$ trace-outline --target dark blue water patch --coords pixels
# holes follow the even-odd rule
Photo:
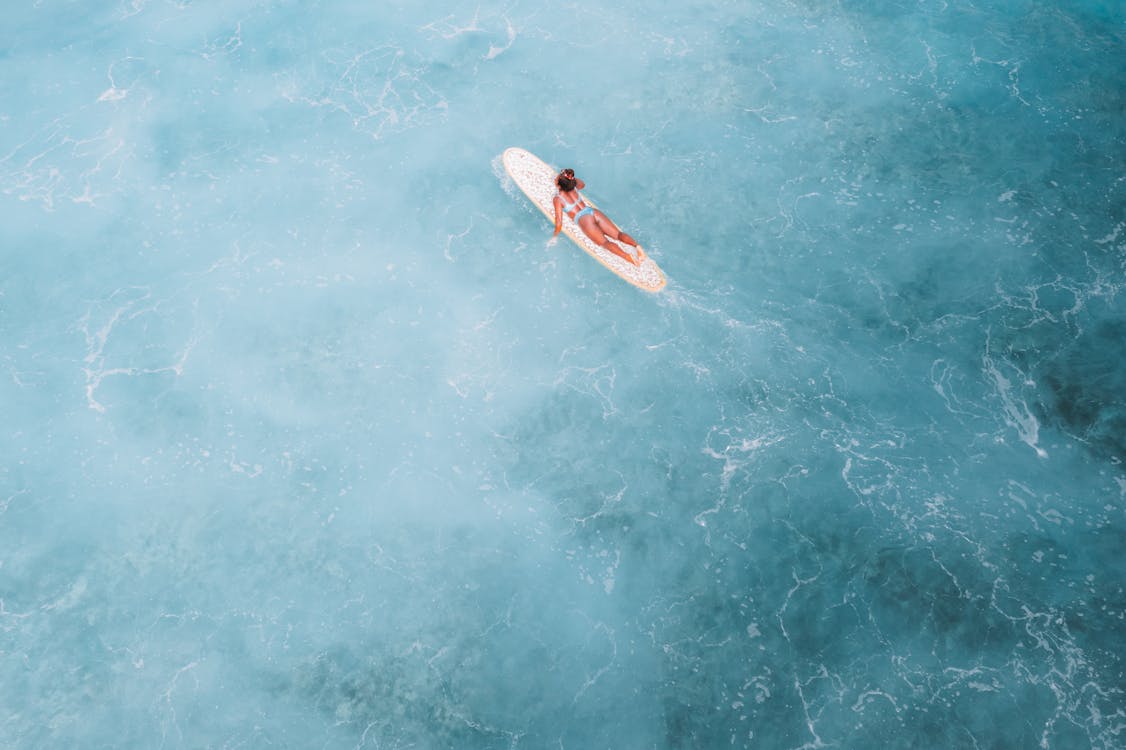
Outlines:
[[[1093,528],[1071,529],[1064,533],[1054,529],[1014,534],[1005,539],[1002,547],[1006,578],[1014,582],[1005,587],[998,600],[1007,611],[1020,612],[1015,606],[1018,601],[1030,611],[1046,613],[1045,620],[1053,617],[1072,639],[1090,666],[1093,673],[1101,676],[1098,682],[1112,685],[1124,662],[1119,643],[1123,619],[1126,615],[1126,591],[1121,584],[1126,578],[1126,568],[1121,559],[1121,545],[1126,542],[1126,531],[1111,522],[1103,522]]]
[[[326,722],[341,722],[351,727],[355,735],[378,741],[451,747],[497,748],[510,746],[510,738],[472,722],[468,707],[458,701],[446,680],[425,663],[431,655],[419,652],[400,656],[378,647],[358,650],[342,645],[319,653],[296,671],[292,687],[320,713]]]
[[[1010,736],[1022,743],[1034,741],[1055,709],[1053,693],[1038,674],[1028,684],[1009,674],[1011,664],[1033,655],[1041,637],[1058,639],[1065,649],[1072,638],[1052,626],[1048,615],[1029,620],[1022,607],[1044,613],[1056,606],[1046,592],[1021,584],[1024,561],[1015,560],[1001,608],[996,605],[997,559],[982,559],[980,548],[958,533],[959,524],[933,527],[940,539],[922,546],[881,511],[862,507],[851,493],[808,494],[839,472],[839,458],[798,453],[778,462],[808,467],[809,489],[796,495],[781,485],[747,482],[752,473],[734,472],[725,490],[715,463],[680,454],[684,469],[672,468],[661,475],[671,482],[656,494],[671,499],[654,519],[626,495],[618,507],[574,528],[575,539],[621,551],[616,591],[631,601],[651,602],[636,626],[667,646],[664,668],[669,695],[663,699],[667,742],[673,747],[743,736],[738,715],[755,714],[755,727],[783,723],[776,730],[781,741],[798,743],[805,728],[799,709],[805,699],[837,736],[866,736],[869,704],[879,726],[909,725],[901,746],[925,745],[930,719],[962,727],[949,740],[957,747],[976,741],[1003,746]],[[605,496],[613,487],[587,488],[560,475],[540,489],[569,498],[589,493]],[[989,714],[1036,717],[1021,729],[1000,731],[987,722]],[[745,696],[766,691],[772,698],[762,700],[786,719],[746,705]],[[832,677],[817,677],[816,665],[824,665],[828,675],[849,674],[843,699]],[[1080,643],[1096,663],[1106,644]],[[701,524],[693,516],[718,503],[723,506]],[[1070,603],[1061,610],[1085,617],[1086,605]],[[979,671],[982,677],[957,682],[958,670]],[[1108,674],[1097,667],[1087,675],[1105,686]],[[600,409],[588,403],[589,418],[601,421]],[[1114,623],[1113,603],[1100,628]],[[728,698],[741,704],[738,712],[724,707]],[[768,477],[774,466],[757,466]],[[971,538],[990,537],[981,528]],[[919,502],[913,490],[904,501]],[[599,509],[597,501],[581,512]]]
[[[894,747],[932,746],[935,725],[946,727],[940,737],[951,746],[1005,746],[1034,744],[1057,709],[1057,698],[1037,674],[1027,681],[1013,666],[1026,658],[1034,659],[1038,641],[1025,632],[1052,626],[1009,615],[993,606],[993,574],[972,560],[934,548],[875,547],[876,539],[853,538],[836,524],[829,544],[823,530],[805,522],[800,533],[783,533],[779,542],[753,548],[756,572],[717,583],[708,579],[681,582],[682,590],[693,592],[674,606],[661,607],[657,633],[673,646],[666,659],[666,736],[671,747],[712,745],[753,727],[755,739],[768,744],[792,744],[809,738],[803,712],[815,717],[823,740],[869,736],[868,709],[873,702],[877,709],[877,726],[901,726],[891,741]],[[810,545],[818,566],[811,570],[795,551]],[[718,561],[711,549],[705,549],[703,558]],[[737,714],[750,714],[751,722],[743,725]],[[791,588],[784,598],[778,595],[778,586]],[[756,638],[745,638],[749,620]],[[805,586],[797,569],[809,570]],[[690,638],[676,639],[676,632],[695,634]],[[1062,652],[1058,668],[1069,670]],[[782,601],[776,623],[771,616]]]
[[[976,561],[958,565],[959,557],[940,555],[937,550],[925,548],[883,548],[871,557],[864,575],[865,600],[869,601],[872,621],[882,636],[902,647],[907,644],[909,650],[928,651],[941,663],[965,662],[967,653],[977,655],[968,660],[980,664],[986,662],[993,666],[1002,664],[1013,639],[1012,624],[991,608],[989,595],[992,582]],[[996,658],[985,656],[995,651],[1001,651]]]
[[[351,603],[347,608],[356,635],[351,642],[326,645],[298,661],[270,680],[271,689],[301,712],[312,712],[357,737],[367,733],[439,747],[511,747],[517,739],[530,746],[546,746],[561,739],[587,746],[620,746],[622,737],[645,738],[647,694],[639,689],[652,675],[644,654],[632,647],[612,609],[589,598],[586,584],[568,575],[568,565],[556,570],[550,557],[469,528],[447,537],[448,550],[412,549],[420,542],[427,547],[425,528],[403,529],[384,541],[395,571],[383,566],[364,587],[385,586],[398,602],[392,609],[379,607],[382,597]],[[413,590],[419,575],[455,560],[458,570],[441,589]],[[356,591],[340,593],[354,600]]]
[[[1078,163],[1114,152],[1105,148],[1121,131],[1114,118],[1122,92],[1122,45],[1097,34],[1090,40],[1049,13],[1038,22],[1050,39],[1040,39],[1033,30],[1013,42],[1029,46],[1031,63],[1043,62],[1044,72],[1028,71],[1022,57],[1013,60],[1013,50],[992,60],[970,54],[963,29],[940,42],[929,61],[920,56],[920,66],[933,65],[935,69],[901,81],[886,81],[881,87],[828,108],[843,115],[833,120],[832,134],[842,138],[842,154],[869,159],[884,184],[910,186],[914,198],[942,198],[963,193],[977,183],[990,184],[994,168],[1008,180],[1020,181],[1026,172],[1034,183],[1046,162]],[[882,121],[886,126],[878,133],[866,125],[854,140],[848,137],[849,118],[866,106],[877,108],[863,122]],[[798,147],[803,138],[823,138],[826,133],[796,123],[791,129],[793,159],[820,149]],[[839,70],[820,77],[835,82],[837,95],[854,87]],[[735,67],[746,67],[747,78],[758,75],[752,66],[761,66],[761,61],[734,59]],[[879,67],[894,70],[892,59]],[[865,50],[866,56],[877,54],[874,48]]]
[[[1077,437],[1100,455],[1126,462],[1126,401],[1122,398],[1126,390],[1126,365],[1121,344],[1126,338],[1126,319],[1119,314],[1102,319],[1094,319],[1075,339],[1058,343],[1057,353],[1040,364],[1036,371],[1047,388],[1041,405],[1042,415],[1046,422]]]

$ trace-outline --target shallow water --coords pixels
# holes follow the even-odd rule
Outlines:
[[[1126,17],[1118,3],[848,2],[541,4],[121,0],[106,4],[20,1],[0,33],[0,406],[0,745],[11,747],[686,748],[717,747],[1124,747],[1123,643],[1126,626],[1126,361]],[[594,198],[662,264],[670,286],[655,297],[629,287],[567,242],[546,246],[551,227],[504,178],[497,157],[512,144],[577,170]]]

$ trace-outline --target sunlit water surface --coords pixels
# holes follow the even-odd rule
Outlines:
[[[0,746],[26,748],[640,748],[777,747],[1108,748],[1125,746],[1126,505],[1126,17],[1119,3],[936,0],[596,3],[17,0],[0,31]],[[566,241],[548,247],[550,227],[503,175],[498,155],[513,144],[577,171],[595,200],[646,246],[671,280],[659,296],[632,289]]]

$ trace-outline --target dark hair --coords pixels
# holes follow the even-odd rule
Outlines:
[[[568,192],[574,189],[577,185],[577,181],[575,177],[573,169],[568,168],[561,171],[555,181],[558,188],[564,192]]]

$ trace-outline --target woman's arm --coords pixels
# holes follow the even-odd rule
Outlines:
[[[553,236],[558,235],[562,227],[562,209],[560,200],[557,196],[553,197],[553,202],[555,217],[555,224]]]
[[[581,189],[585,188],[585,183],[580,179],[576,177],[576,189]]]

